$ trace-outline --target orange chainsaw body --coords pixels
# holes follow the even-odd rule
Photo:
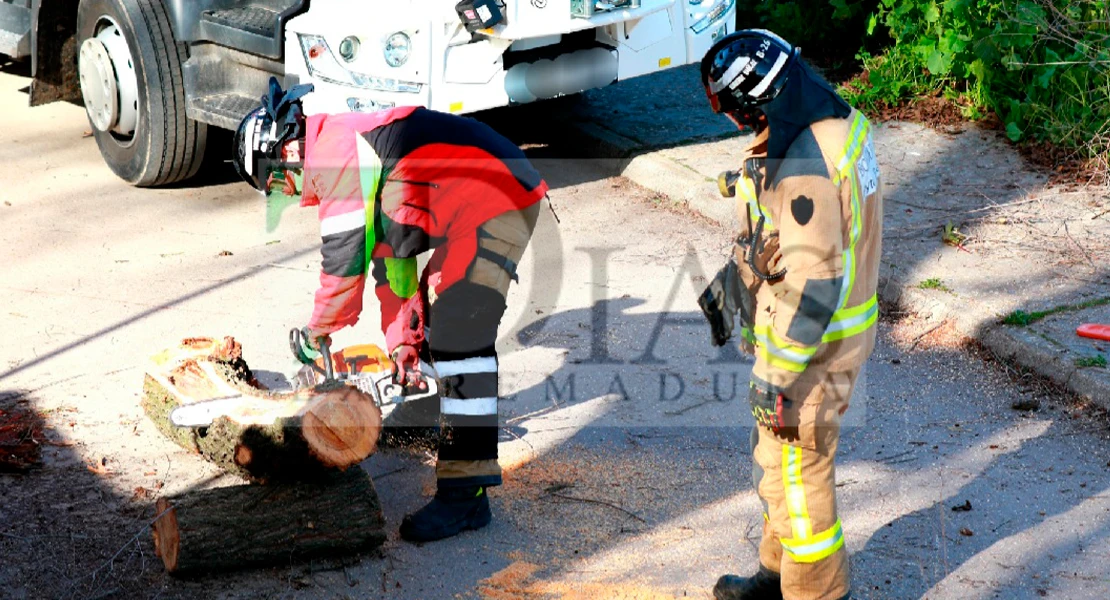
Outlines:
[[[377,373],[392,370],[392,363],[385,351],[375,344],[356,344],[331,353],[335,375],[346,374]],[[315,362],[321,369],[325,368],[323,357],[319,357]],[[353,365],[353,373],[350,372]]]

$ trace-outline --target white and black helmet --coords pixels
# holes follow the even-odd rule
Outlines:
[[[241,122],[234,135],[234,166],[239,175],[254,188],[264,192],[270,173],[275,169],[301,166],[284,161],[283,146],[287,141],[298,140],[303,144],[305,133],[304,117],[301,98],[314,89],[311,84],[295,86],[284,92],[275,78],[270,78],[268,95],[261,97],[261,105],[247,114]]]
[[[701,78],[714,112],[720,113],[750,110],[774,99],[784,87],[788,73],[800,54],[800,50],[770,31],[759,29],[747,29],[725,36],[711,47],[701,61]]]

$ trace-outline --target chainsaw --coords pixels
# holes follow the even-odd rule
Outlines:
[[[333,352],[325,340],[321,340],[321,356],[312,363],[304,365],[297,374],[293,382],[294,392],[307,389],[323,392],[345,386],[352,386],[369,395],[386,417],[400,403],[433,397],[438,394],[437,380],[431,370],[421,372],[420,382],[415,385],[403,386],[393,381],[393,364],[384,351],[375,344],[358,344]],[[241,424],[270,424],[276,418],[297,415],[311,400],[312,396],[293,393],[264,398],[251,397],[239,394],[211,398],[179,406],[170,413],[170,420],[176,427],[207,427],[217,418],[229,416]],[[300,329],[290,331],[290,346],[295,356],[302,339]]]
[[[386,409],[402,402],[427,398],[438,394],[436,378],[422,371],[420,375],[420,384],[403,386],[393,381],[393,363],[379,346],[372,344],[360,344],[347,347],[332,353],[326,340],[321,340],[321,357],[301,368],[296,377],[294,384],[294,389],[314,388],[318,389],[344,385],[350,385],[372,396],[376,404],[386,413]],[[293,328],[290,332],[290,347],[295,356],[303,341],[301,330]]]

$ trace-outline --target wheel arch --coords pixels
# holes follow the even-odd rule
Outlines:
[[[59,101],[66,101],[82,104],[80,87],[76,64],[77,42],[77,13],[80,0],[32,0],[31,49],[32,77],[30,104],[34,106]],[[165,4],[177,40],[191,40],[192,30],[182,30],[198,16],[201,9],[217,4],[219,0],[158,0]]]
[[[31,36],[32,81],[30,99],[30,104],[34,106],[57,101],[82,102],[76,65],[76,37],[78,0],[33,0],[31,7],[32,13]]]

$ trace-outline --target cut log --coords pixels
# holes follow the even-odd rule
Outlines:
[[[192,338],[156,356],[145,378],[142,404],[146,413],[162,433],[186,449],[197,453],[225,470],[255,481],[310,480],[361,462],[375,451],[381,430],[381,412],[370,396],[354,387],[338,384],[288,392],[269,391],[259,384],[242,358],[240,345],[233,339]],[[219,414],[208,426],[180,427],[171,422],[171,413],[181,406],[194,406],[197,412]],[[208,421],[198,416],[196,423]]]
[[[363,469],[356,467],[343,472],[333,473],[318,482],[263,485],[248,484],[212,489],[189,491],[176,496],[160,498],[155,504],[158,517],[152,525],[155,550],[169,573],[180,576],[261,566],[288,565],[289,561],[343,556],[370,551],[380,546],[386,539],[381,508],[371,478]]]

